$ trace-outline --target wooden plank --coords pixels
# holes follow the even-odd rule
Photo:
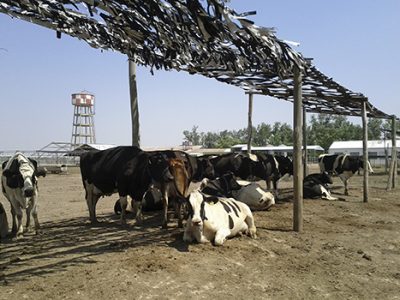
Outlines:
[[[368,202],[368,179],[369,175],[368,160],[368,124],[367,111],[366,107],[367,101],[363,101],[362,109],[362,113],[363,135],[363,186],[363,202]]]
[[[249,100],[248,107],[248,136],[247,149],[247,153],[251,153],[252,135],[252,120],[253,102],[253,94],[251,93],[249,93],[249,97],[248,102]]]
[[[303,174],[302,151],[302,127],[303,122],[302,117],[302,74],[298,68],[294,68],[294,104],[294,120],[293,124],[294,128],[293,133],[293,138],[294,142],[293,149],[293,180],[294,192],[293,215],[293,227],[294,231],[301,232],[303,231]]]
[[[132,129],[132,145],[135,146],[139,147],[140,145],[139,126],[139,117],[138,102],[138,98],[136,78],[136,64],[133,60],[129,59],[129,76],[130,98],[131,113]]]

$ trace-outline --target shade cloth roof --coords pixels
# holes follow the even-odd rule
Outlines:
[[[0,0],[0,12],[55,30],[60,38],[62,33],[82,39],[94,48],[112,49],[128,55],[138,63],[155,68],[183,70],[192,73],[198,73],[242,88],[248,92],[272,96],[293,102],[293,76],[294,68],[298,68],[304,73],[303,88],[303,102],[308,112],[326,113],[361,116],[363,102],[367,101],[368,117],[389,118],[390,116],[373,106],[364,95],[350,91],[316,69],[310,62],[284,42],[276,37],[273,29],[258,26],[245,17],[256,12],[243,13],[239,14],[225,5],[223,0],[205,0],[201,2],[197,0],[109,0],[61,0]]]

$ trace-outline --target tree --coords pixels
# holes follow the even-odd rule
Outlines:
[[[375,119],[370,118],[368,124],[368,139],[371,140],[377,140],[381,139],[382,133],[382,125],[383,123],[381,119]]]
[[[191,131],[186,130],[183,132],[184,138],[185,136],[184,140],[192,144],[193,145],[201,145],[201,134],[196,130],[198,130],[198,126],[194,125]]]
[[[272,134],[272,130],[271,125],[263,123],[261,123],[255,128],[253,132],[254,132],[253,143],[256,146],[264,146],[270,144],[270,139]]]

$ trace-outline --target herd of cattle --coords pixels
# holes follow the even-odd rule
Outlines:
[[[183,219],[187,220],[183,237],[185,241],[212,242],[216,245],[222,245],[227,238],[244,233],[255,239],[256,233],[252,210],[267,210],[273,205],[278,194],[277,182],[283,177],[293,175],[293,165],[291,160],[284,156],[257,153],[257,154],[228,153],[220,156],[193,157],[182,151],[144,151],[134,146],[121,146],[101,151],[92,151],[82,154],[80,160],[81,175],[91,223],[96,223],[96,205],[100,197],[118,193],[119,197],[113,210],[120,215],[121,223],[126,224],[126,215],[130,207],[135,215],[136,221],[139,225],[143,220],[142,210],[153,209],[160,204],[163,215],[162,227],[167,228],[169,201],[174,206],[179,228],[183,226]],[[40,231],[37,210],[38,193],[37,178],[44,175],[34,160],[26,157],[21,153],[17,153],[2,164],[1,184],[3,193],[10,203],[12,219],[12,234],[18,238],[25,232],[22,223],[22,210],[26,209],[26,230],[30,224],[30,215],[34,219],[36,234]],[[330,200],[336,199],[330,195],[328,184],[332,184],[331,174],[338,175],[344,183],[346,195],[348,193],[347,180],[364,165],[361,157],[341,155],[320,155],[319,160],[321,173],[311,174],[304,178],[304,198],[324,198]],[[0,239],[8,236],[8,224],[4,208],[0,201]],[[264,190],[254,181],[265,180],[268,191]],[[189,190],[190,183],[200,182],[198,189]]]

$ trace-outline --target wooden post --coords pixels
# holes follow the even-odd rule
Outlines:
[[[248,113],[248,136],[247,149],[247,153],[249,154],[251,153],[252,135],[252,128],[253,130],[252,124],[252,120],[253,102],[253,94],[251,93],[249,93]]]
[[[138,97],[136,79],[136,64],[132,59],[128,59],[129,61],[129,75],[130,97],[131,114],[132,128],[132,145],[135,146],[139,147],[140,145],[139,128],[139,118],[138,101]]]
[[[368,202],[368,179],[369,175],[368,158],[368,122],[366,104],[367,106],[367,101],[363,101],[362,109],[362,113],[363,135],[363,202]]]
[[[392,187],[395,188],[396,188],[397,178],[397,156],[396,133],[396,118],[393,114],[392,119],[392,160],[394,160],[393,174],[392,183]]]
[[[389,171],[389,175],[387,185],[387,190],[389,190],[396,187],[397,173],[397,171],[396,166],[397,162],[396,133],[396,120],[395,116],[392,116],[392,144],[391,161]]]
[[[296,67],[294,69],[294,109],[293,113],[294,119],[293,124],[294,128],[293,135],[293,139],[294,143],[293,148],[293,180],[294,194],[293,217],[293,229],[298,232],[302,232],[303,228],[303,180],[302,145],[302,127],[303,122],[302,117],[302,75],[300,70]]]
[[[307,144],[307,130],[306,113],[306,109],[303,105],[303,160],[304,176],[305,178],[308,174],[308,169],[307,165],[308,161]]]

